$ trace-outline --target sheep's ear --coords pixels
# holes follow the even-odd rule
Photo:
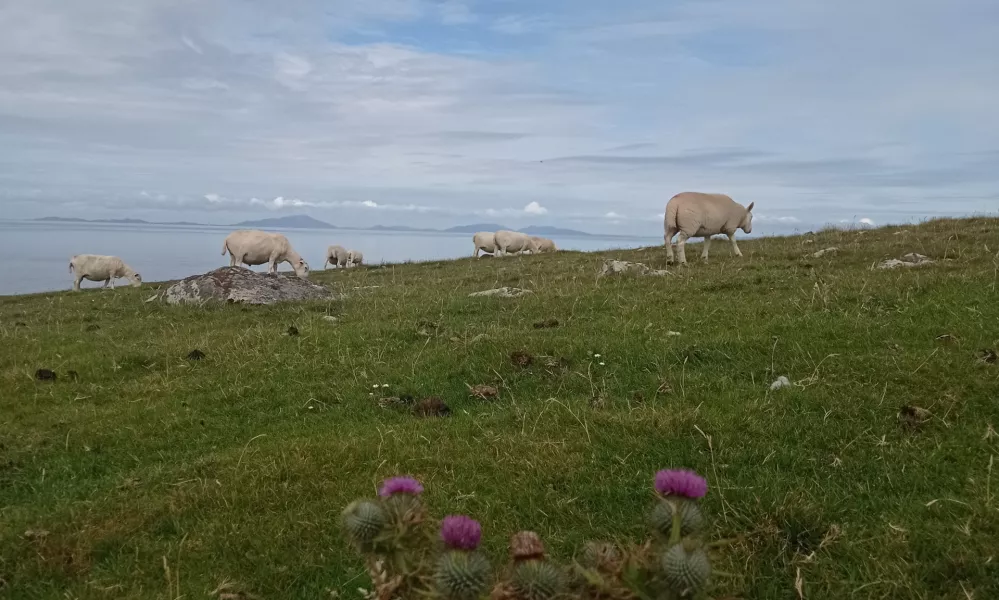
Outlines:
[[[753,210],[755,203],[756,202],[751,202],[749,206],[747,208],[747,212],[751,212]]]

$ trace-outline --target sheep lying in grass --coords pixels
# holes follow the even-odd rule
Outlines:
[[[308,277],[309,271],[308,264],[292,247],[285,235],[255,230],[238,230],[229,234],[225,239],[221,255],[225,255],[227,251],[230,255],[230,266],[236,266],[240,264],[253,265],[268,264],[268,273],[277,274],[277,264],[281,262],[289,262],[297,276],[304,279]]]
[[[69,263],[69,273],[75,273],[75,280],[73,286],[73,291],[80,291],[80,284],[82,279],[93,281],[104,281],[103,289],[110,283],[112,289],[115,289],[114,279],[123,277],[129,279],[134,287],[140,287],[142,281],[141,276],[131,268],[120,258],[116,256],[81,254],[72,257]]]
[[[473,235],[473,243],[475,247],[473,256],[478,258],[480,251],[488,254],[495,255],[496,251],[496,246],[495,233],[491,232],[478,232]]]
[[[677,251],[680,264],[686,264],[685,243],[690,237],[700,237],[704,239],[701,259],[707,260],[712,235],[723,233],[728,236],[736,256],[742,256],[735,239],[735,233],[740,228],[747,234],[752,232],[752,211],[754,203],[745,207],[723,194],[711,194],[695,192],[683,192],[672,197],[667,204],[664,222],[667,257],[671,263],[674,259],[672,239],[678,232]]]

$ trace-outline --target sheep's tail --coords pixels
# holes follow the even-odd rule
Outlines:
[[[677,228],[677,216],[679,208],[679,203],[675,202],[668,202],[665,214],[665,219],[667,227]]]
[[[228,241],[227,239],[223,242],[223,246],[222,250],[221,255],[226,255],[228,248],[227,243],[228,245]]]
[[[69,273],[73,273],[74,269],[74,261],[75,257],[72,257],[74,258],[70,260],[69,265]]]

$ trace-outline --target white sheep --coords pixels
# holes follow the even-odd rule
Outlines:
[[[348,262],[348,251],[343,246],[337,245],[332,245],[327,248],[326,255],[326,260],[324,263],[324,270],[327,264],[331,264],[335,268],[342,267],[346,267]]]
[[[241,264],[252,265],[268,264],[268,273],[277,274],[277,264],[281,262],[289,262],[297,276],[304,279],[309,276],[309,267],[305,260],[294,250],[286,237],[282,234],[265,232],[258,230],[238,230],[229,234],[225,239],[221,255],[225,255],[227,251],[230,255],[230,266],[237,266]]]
[[[82,279],[93,281],[104,281],[103,288],[107,288],[109,283],[112,289],[116,289],[114,282],[116,278],[128,278],[134,287],[140,287],[142,281],[141,276],[116,256],[81,254],[72,257],[69,263],[69,273],[75,273],[75,280],[73,286],[73,291],[80,291],[80,284]]]
[[[532,236],[532,238],[538,246],[538,252],[543,253],[556,252],[557,248],[553,240],[547,238],[536,236]]]
[[[667,257],[671,263],[674,259],[672,239],[678,232],[677,251],[680,264],[686,264],[685,243],[690,237],[700,237],[704,239],[701,259],[707,260],[712,235],[724,233],[730,240],[735,256],[742,256],[735,239],[735,233],[740,228],[747,234],[752,232],[752,212],[755,202],[746,207],[735,202],[728,195],[693,192],[682,192],[672,197],[667,203],[664,222]]]
[[[347,267],[354,267],[363,264],[363,253],[359,251],[355,250],[349,250],[347,253]]]
[[[495,233],[491,232],[479,232],[474,234],[473,238],[473,242],[475,249],[473,256],[477,258],[479,257],[479,252],[495,255],[496,251],[496,246]]]
[[[538,243],[530,236],[523,233],[505,230],[495,232],[496,251],[495,256],[502,256],[511,253],[517,254],[530,251],[533,255],[538,252]]]

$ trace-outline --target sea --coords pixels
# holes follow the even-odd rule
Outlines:
[[[176,280],[228,265],[230,257],[221,255],[224,238],[235,228],[228,226],[80,223],[0,220],[0,296],[35,293],[71,289],[74,277],[68,271],[69,259],[76,254],[102,254],[119,256],[140,274],[145,282]],[[267,229],[284,233],[314,271],[322,269],[327,246],[335,244],[362,251],[367,265],[430,261],[469,257],[473,254],[472,235],[440,232],[397,232],[339,229]],[[587,251],[634,248],[663,243],[661,238],[628,238],[551,236],[560,249]],[[83,280],[82,287],[100,287],[102,283]],[[278,271],[291,271],[290,265],[282,262]],[[253,269],[265,272],[266,264]],[[118,280],[118,284],[127,286],[127,280]]]

